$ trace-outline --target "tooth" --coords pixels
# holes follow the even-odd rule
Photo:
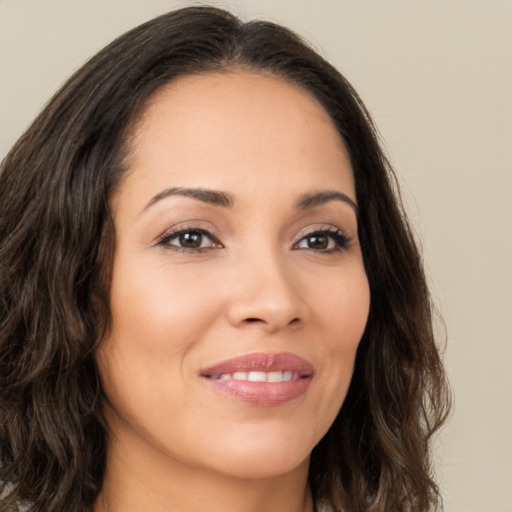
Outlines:
[[[233,374],[227,373],[216,375],[211,375],[211,378],[217,380],[227,380],[231,379],[243,381],[258,382],[282,382],[300,379],[300,376],[298,372],[288,371],[274,371],[270,372],[258,371],[245,372],[241,371],[239,372],[234,372]]]
[[[252,382],[266,382],[267,380],[267,376],[266,372],[256,371],[252,371],[248,373],[248,380]]]
[[[275,371],[273,372],[268,372],[267,375],[267,381],[270,382],[282,382],[283,380],[283,372],[279,371]]]

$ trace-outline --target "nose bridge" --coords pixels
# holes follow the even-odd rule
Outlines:
[[[305,312],[304,305],[299,294],[297,283],[294,279],[291,262],[276,250],[268,249],[240,257],[234,265],[235,272],[233,278],[237,283],[229,308],[229,318],[232,323],[238,325],[259,324],[269,331],[277,330],[291,324],[297,324],[303,319]]]

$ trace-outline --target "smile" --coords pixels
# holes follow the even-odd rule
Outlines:
[[[258,371],[251,371],[249,372],[236,372],[232,374],[228,373],[224,373],[219,375],[211,375],[209,378],[221,380],[229,380],[231,379],[240,381],[261,382],[285,382],[299,379],[300,377],[299,373],[291,371],[274,371],[270,372]]]
[[[200,372],[200,376],[211,386],[216,390],[234,399],[254,405],[264,407],[281,405],[298,398],[306,393],[315,373],[312,364],[300,357],[289,353],[272,354],[258,353],[245,355],[224,361]]]

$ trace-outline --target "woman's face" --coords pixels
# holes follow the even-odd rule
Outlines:
[[[105,411],[117,453],[129,458],[134,453],[148,461],[156,453],[160,461],[246,478],[267,477],[307,467],[309,453],[327,431],[342,405],[352,376],[355,354],[369,313],[369,289],[358,240],[354,180],[347,152],[326,111],[305,91],[279,79],[241,72],[182,77],[155,94],[133,131],[128,173],[111,202],[117,235],[111,291],[112,328],[97,356],[104,389],[110,402]]]

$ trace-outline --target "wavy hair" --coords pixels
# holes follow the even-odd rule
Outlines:
[[[179,76],[242,69],[274,75],[308,90],[326,109],[346,144],[353,169],[360,212],[359,236],[371,294],[369,320],[358,350],[353,378],[346,400],[332,427],[311,453],[310,482],[316,503],[326,503],[336,512],[423,512],[437,508],[441,500],[431,472],[430,439],[446,418],[449,402],[447,382],[433,334],[431,305],[418,248],[401,206],[396,180],[380,145],[373,122],[356,92],[339,72],[288,29],[262,20],[245,23],[224,10],[206,6],[181,9],[153,19],[118,38],[89,61],[61,88],[5,158],[0,169],[0,482],[1,510],[16,510],[20,503],[29,504],[33,512],[91,511],[102,484],[105,463],[106,427],[102,413],[104,400],[94,355],[110,323],[109,288],[116,234],[107,201],[124,175],[130,129],[155,91]]]

